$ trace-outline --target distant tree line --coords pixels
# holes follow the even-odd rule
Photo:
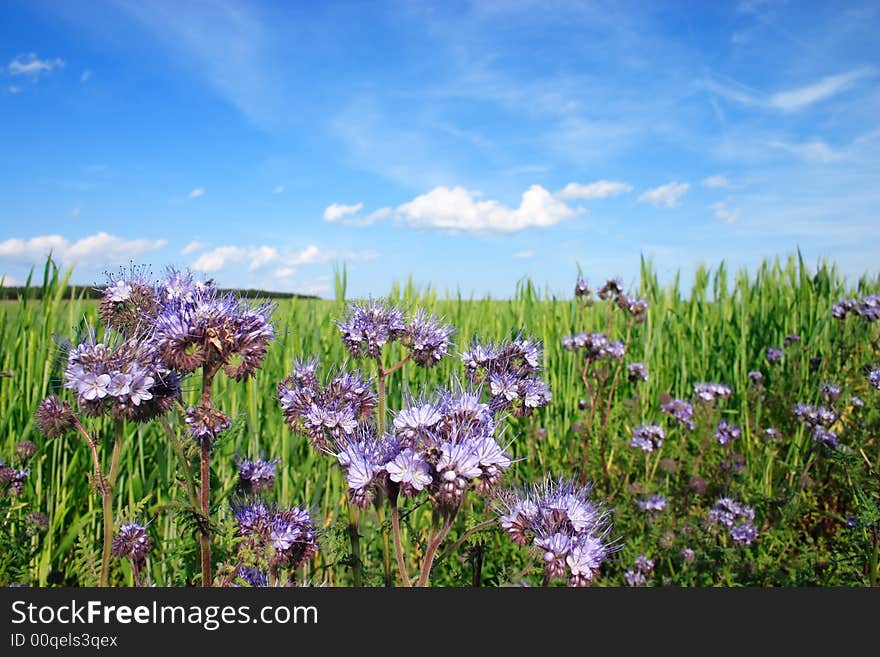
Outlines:
[[[288,292],[273,292],[255,289],[225,289],[221,292],[233,292],[246,298],[261,299],[288,299],[292,298],[311,299],[317,299],[317,296]],[[20,297],[26,297],[32,299],[41,299],[43,294],[43,287],[38,285],[29,286],[6,286],[0,287],[0,300],[14,300]],[[68,285],[64,294],[66,298],[76,298],[97,299],[101,297],[104,288],[99,286]]]

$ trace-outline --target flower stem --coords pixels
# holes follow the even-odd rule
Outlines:
[[[117,418],[114,444],[111,456],[111,461],[109,475],[104,477],[102,473],[103,484],[101,492],[103,517],[103,542],[101,567],[99,584],[102,588],[109,586],[109,574],[114,525],[113,512],[113,493],[115,489],[115,482],[119,467],[122,444],[124,436],[124,420]]]
[[[412,585],[409,575],[403,552],[400,528],[399,512],[397,502],[397,493],[396,490],[393,494],[389,495],[389,502],[391,509],[391,519],[393,536],[398,569],[403,586],[408,587]]]
[[[200,525],[200,548],[202,583],[203,588],[212,586],[211,541],[210,516],[210,459],[212,446],[210,440],[202,440],[200,447],[200,510],[202,517],[202,521]],[[219,369],[219,364],[204,367],[200,402],[202,406],[212,408],[212,387],[214,378]]]
[[[416,586],[421,587],[427,587],[431,571],[437,550],[446,537],[451,527],[453,521],[460,507],[460,505],[452,510],[444,513],[444,519],[442,527],[436,532],[432,531],[429,540],[428,548],[426,552],[425,557],[419,578]]]
[[[352,552],[352,567],[353,585],[356,587],[362,587],[362,566],[359,533],[359,509],[349,502],[348,507],[349,518],[348,531]]]
[[[383,560],[385,587],[393,587],[393,581],[390,542],[389,534],[385,528],[385,513],[381,495],[377,495],[374,504],[379,524],[381,528],[382,540]]]

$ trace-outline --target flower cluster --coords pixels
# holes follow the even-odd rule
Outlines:
[[[708,518],[711,523],[719,524],[727,528],[732,539],[737,545],[749,545],[758,537],[758,531],[753,523],[755,516],[753,509],[731,498],[719,498],[714,507],[710,510]]]
[[[147,533],[146,527],[135,522],[122,524],[112,543],[111,554],[118,558],[127,558],[136,563],[143,562],[148,553],[152,550],[152,544]]]
[[[29,468],[17,468],[6,464],[0,459],[0,495],[5,494],[11,497],[17,497],[21,495],[24,489],[24,485],[27,480],[30,473]]]
[[[642,425],[637,427],[633,431],[633,437],[630,444],[633,447],[639,448],[648,453],[650,453],[660,448],[665,438],[665,433],[662,428],[656,425]]]
[[[649,377],[648,371],[645,365],[641,363],[632,363],[627,366],[627,372],[629,381],[634,383],[641,382],[647,382]]]
[[[494,436],[497,425],[489,405],[481,402],[477,393],[467,390],[444,391],[434,400],[413,400],[395,416],[392,432],[377,436],[371,427],[363,427],[356,436],[336,440],[334,454],[346,473],[350,498],[356,505],[365,506],[371,502],[377,489],[392,495],[412,496],[426,490],[436,508],[448,510],[457,508],[472,482],[477,491],[484,494],[496,487],[503,473],[511,464],[511,458]]]
[[[142,333],[155,316],[159,308],[158,303],[159,289],[149,280],[145,268],[135,267],[128,272],[109,276],[110,282],[103,290],[99,307],[99,316],[107,326],[117,331],[130,335]]]
[[[281,508],[274,505],[268,505],[257,499],[233,504],[233,513],[237,526],[236,535],[242,539],[239,545],[239,551],[242,558],[255,560],[253,564],[246,564],[246,567],[256,568],[258,573],[262,573],[261,567],[266,566],[273,572],[282,567],[296,568],[309,559],[319,548],[316,534],[309,513],[305,510],[297,507]],[[248,580],[252,583],[266,579],[262,576]]]
[[[741,429],[728,423],[726,420],[721,420],[717,426],[714,436],[720,445],[728,445],[741,436]]]
[[[89,416],[98,416],[108,412],[112,417],[141,422],[147,421],[168,412],[180,395],[180,379],[162,363],[153,344],[139,336],[128,338],[115,345],[107,345],[91,337],[70,349],[64,374],[64,386],[76,392],[79,410]],[[53,433],[73,424],[64,404],[49,399],[40,406],[41,425]]]
[[[726,399],[732,394],[731,388],[725,384],[715,383],[700,383],[694,386],[694,393],[697,399],[706,402],[712,402],[719,398]]]
[[[482,344],[478,341],[474,342],[471,349],[462,354],[461,360],[464,364],[467,378],[472,385],[486,383],[491,397],[490,406],[493,412],[511,409],[515,415],[525,415],[536,409],[547,405],[551,398],[551,393],[547,385],[537,376],[541,369],[543,353],[541,342],[519,336],[512,341],[498,345]]]
[[[325,449],[335,442],[348,440],[354,436],[358,429],[372,422],[377,402],[370,380],[366,379],[357,371],[334,375],[326,386],[321,385],[316,375],[318,364],[315,360],[295,363],[293,374],[277,385],[277,390],[285,421],[292,430],[307,435],[314,448]]]
[[[687,426],[690,430],[694,430],[695,426],[693,419],[694,412],[691,404],[681,399],[674,399],[663,405],[662,410],[665,414],[669,415],[681,423]]]
[[[603,561],[618,548],[609,539],[611,528],[609,516],[602,506],[590,500],[591,486],[579,486],[568,480],[553,481],[549,479],[526,490],[506,492],[498,497],[501,504],[500,524],[516,545],[523,546],[530,543],[541,551],[547,580],[567,576],[569,586],[588,586],[596,576]]]
[[[211,283],[197,282],[190,273],[170,270],[158,287],[156,315],[152,321],[150,339],[162,363],[172,370],[186,373],[193,372],[201,367],[215,371],[221,368],[230,377],[239,381],[252,377],[261,366],[270,342],[274,337],[274,328],[270,319],[275,307],[270,302],[254,307],[230,293],[222,293]]]
[[[812,406],[798,403],[793,412],[795,416],[801,420],[812,433],[812,437],[815,442],[826,445],[830,447],[838,447],[839,441],[837,433],[831,430],[832,425],[837,421],[837,415],[833,409],[824,406],[820,406],[816,408]]]
[[[60,399],[54,394],[42,400],[38,407],[35,416],[35,422],[40,432],[49,439],[59,437],[74,429],[76,421],[75,416],[69,403]]]
[[[869,382],[871,386],[879,390],[880,390],[880,366],[877,366],[870,369],[867,376]]]
[[[845,319],[848,314],[853,314],[858,316],[867,322],[874,322],[880,319],[880,296],[875,294],[871,294],[859,300],[847,298],[835,303],[832,307],[831,312],[832,316],[838,319]]]
[[[627,349],[622,341],[610,341],[604,333],[596,332],[588,334],[581,333],[563,338],[562,342],[565,349],[571,351],[584,350],[587,361],[610,360],[622,360]]]
[[[574,289],[574,296],[577,298],[583,297],[586,298],[591,295],[591,291],[588,284],[586,280],[580,277],[576,281]]]
[[[665,510],[667,506],[667,498],[659,494],[654,494],[647,498],[638,501],[637,504],[639,508],[643,511],[660,512]]]
[[[243,459],[238,464],[238,487],[243,492],[258,495],[271,490],[274,486],[276,474],[276,464],[279,463],[279,459],[267,460],[258,459],[254,460]]]
[[[369,358],[380,359],[384,346],[399,340],[409,352],[410,357],[419,367],[430,368],[437,364],[449,351],[451,334],[455,333],[453,327],[441,323],[437,317],[428,315],[422,310],[418,311],[407,324],[404,320],[404,313],[398,308],[381,300],[370,300],[362,304],[352,304],[348,307],[346,317],[336,323],[341,333],[344,345],[355,359]]]
[[[615,301],[618,307],[629,313],[635,322],[640,323],[645,321],[647,317],[647,313],[649,306],[649,302],[645,299],[636,298],[632,300],[622,293],[619,293]]]
[[[784,354],[783,349],[776,347],[769,347],[766,352],[766,357],[769,363],[774,364],[778,363],[782,358]]]
[[[626,584],[630,587],[640,587],[646,585],[648,577],[653,571],[655,563],[654,560],[648,558],[643,554],[637,557],[635,561],[632,569],[627,570],[624,574]]]

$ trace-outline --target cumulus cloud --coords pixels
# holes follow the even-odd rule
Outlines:
[[[276,248],[268,246],[261,246],[252,250],[249,255],[250,259],[249,270],[254,270],[260,268],[277,260],[279,256],[278,250]]]
[[[547,227],[555,225],[575,215],[579,211],[570,207],[539,185],[532,185],[522,196],[519,207],[510,208],[495,200],[479,200],[480,193],[457,186],[453,188],[437,187],[431,191],[397,207],[395,214],[404,224],[418,228],[435,228],[453,231],[467,231],[511,233],[534,227]]]
[[[148,252],[163,248],[168,243],[164,240],[127,239],[102,232],[72,242],[59,235],[38,236],[27,239],[10,238],[0,243],[0,257],[26,263],[34,263],[43,259],[51,253],[56,260],[63,263],[97,264],[110,266],[124,264]]]
[[[728,178],[722,175],[715,175],[706,178],[702,180],[702,186],[709,188],[730,188],[730,183]]]
[[[689,183],[681,183],[673,181],[667,184],[645,191],[638,199],[639,202],[647,202],[657,207],[674,208],[680,206],[682,198],[689,188]]]
[[[363,207],[363,203],[348,205],[333,203],[324,210],[324,220],[332,223],[337,222],[346,217],[357,214]]]
[[[49,59],[39,59],[35,52],[34,53],[20,54],[13,58],[8,66],[8,71],[10,75],[22,75],[38,77],[40,74],[50,72],[55,69],[64,67],[64,62],[61,58]]]
[[[196,261],[192,264],[192,268],[199,271],[212,272],[217,271],[230,264],[241,263],[247,259],[248,250],[241,247],[233,246],[221,246],[204,253],[199,256]]]
[[[601,180],[589,184],[569,183],[562,190],[557,193],[557,197],[564,200],[584,200],[599,199],[619,195],[630,192],[633,189],[631,185],[621,182]]]
[[[734,223],[739,217],[741,213],[741,209],[730,207],[733,201],[732,196],[722,201],[716,203],[712,205],[715,217],[722,222],[730,224]]]
[[[201,187],[198,187],[189,192],[188,198],[193,199],[201,197],[205,194],[205,189]]]

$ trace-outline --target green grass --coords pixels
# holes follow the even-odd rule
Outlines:
[[[870,583],[876,540],[869,527],[844,536],[842,516],[877,504],[876,486],[880,454],[873,432],[877,391],[869,390],[858,368],[878,361],[876,326],[851,318],[843,323],[831,318],[830,307],[841,298],[880,291],[878,279],[862,279],[849,286],[832,265],[810,269],[796,256],[784,262],[765,262],[756,273],[699,270],[686,296],[678,283],[662,286],[648,262],[643,262],[640,289],[630,291],[651,301],[647,321],[633,328],[625,362],[645,362],[651,378],[636,389],[624,379],[618,389],[605,433],[612,481],[606,488],[597,459],[591,459],[588,472],[615,512],[615,533],[625,546],[598,582],[615,586],[637,553],[657,554],[661,576],[682,585]],[[60,390],[63,353],[58,340],[72,340],[96,320],[97,303],[67,285],[69,277],[47,263],[41,283],[28,282],[16,300],[0,303],[0,455],[8,460],[18,440],[29,439],[39,445],[22,501],[49,516],[49,531],[30,537],[7,516],[7,539],[32,544],[32,558],[21,568],[36,586],[93,584],[100,532],[100,498],[88,489],[89,452],[78,436],[49,441],[38,434],[32,418],[41,399]],[[346,515],[344,479],[333,458],[313,452],[303,436],[292,434],[284,424],[275,391],[298,357],[319,356],[325,373],[338,365],[352,366],[333,322],[344,312],[343,300],[286,299],[277,301],[277,336],[258,375],[243,385],[221,378],[215,384],[215,404],[233,418],[234,426],[214,450],[216,519],[228,519],[228,496],[235,483],[234,455],[281,458],[276,490],[280,502],[309,506],[322,530],[322,549],[303,574],[308,583],[350,584],[342,517]],[[587,417],[577,404],[586,397],[577,356],[562,349],[563,335],[600,330],[623,339],[627,318],[600,303],[585,310],[572,301],[541,294],[530,282],[522,282],[512,300],[441,298],[433,291],[397,285],[387,297],[409,309],[425,307],[456,327],[456,347],[463,351],[475,335],[485,340],[509,339],[521,331],[544,341],[546,377],[554,397],[548,407],[527,418],[511,418],[504,434],[518,460],[505,480],[510,484],[538,481],[547,474],[572,476],[583,460],[583,437],[572,428]],[[744,428],[738,450],[745,458],[746,472],[716,485],[754,505],[763,524],[761,539],[737,558],[717,543],[703,545],[701,567],[687,572],[675,558],[681,547],[709,540],[685,531],[714,500],[689,497],[687,482],[700,451],[708,451],[699,474],[717,474],[721,452],[706,449],[706,429],[687,436],[672,428],[660,456],[676,459],[678,472],[659,471],[645,482],[645,456],[628,446],[633,424],[664,421],[658,408],[664,395],[687,398],[698,381],[722,381],[735,389],[723,415]],[[195,535],[179,513],[186,492],[178,485],[179,467],[161,424],[128,425],[115,501],[117,521],[130,516],[148,520],[156,549],[149,561],[149,580],[163,585],[186,585],[198,572]],[[815,402],[818,381],[839,380],[868,403],[868,428],[855,434],[866,465],[854,447],[839,457],[820,460],[810,438],[787,413],[795,401]],[[465,536],[455,553],[442,553],[431,581],[445,585],[470,585],[477,555],[482,562],[479,578],[484,585],[503,585],[528,566],[531,556],[516,548],[496,529]],[[404,393],[445,385],[463,370],[455,357],[429,371],[406,366],[391,379],[388,408],[400,408]],[[634,509],[634,482],[668,495],[676,513],[652,523]],[[368,583],[381,583],[382,563],[375,513],[366,513],[362,530]],[[408,512],[406,540],[417,547],[429,530],[430,511],[425,504]],[[779,369],[769,369],[763,354],[793,332],[803,338]],[[446,545],[489,516],[483,502],[475,496]],[[749,393],[748,371],[763,369],[767,392],[763,400]],[[784,442],[769,446],[755,433],[772,423],[783,431]],[[197,376],[185,380],[184,398],[191,403],[200,387]],[[110,444],[111,423],[92,420],[89,425]],[[129,584],[128,566],[114,564],[113,583]],[[232,543],[220,540],[214,556],[222,562]],[[594,425],[590,448],[594,454],[602,436]],[[344,296],[345,274],[337,273],[337,296]],[[822,356],[821,370],[811,371],[808,357]],[[175,431],[182,432],[181,417],[169,417]],[[806,465],[815,485],[803,484]],[[525,578],[538,583],[534,569]]]

